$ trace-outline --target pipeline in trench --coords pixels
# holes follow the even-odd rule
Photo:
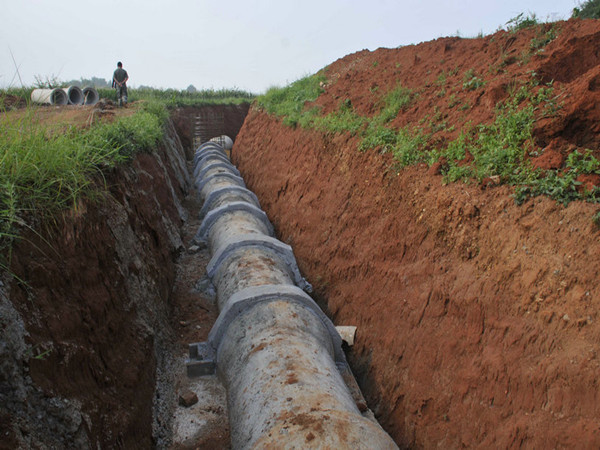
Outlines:
[[[200,214],[202,222],[195,236],[196,245],[208,247],[211,257],[207,267],[207,275],[214,288],[220,313],[206,342],[189,344],[190,357],[187,363],[188,376],[209,375],[216,371],[226,388],[232,448],[248,448],[282,446],[344,448],[397,448],[394,443],[378,424],[365,402],[347,363],[342,347],[342,340],[332,323],[308,294],[312,287],[301,275],[290,247],[275,238],[272,226],[254,194],[246,188],[244,182],[220,145],[211,141],[200,146],[194,156],[194,181],[202,207]]]
[[[0,346],[0,378],[7,380],[0,392],[0,432],[10,448],[47,447],[108,448],[117,447],[198,448],[240,448],[268,446],[387,448],[395,446],[373,418],[349,370],[337,331],[308,295],[310,286],[300,274],[291,248],[274,238],[272,225],[218,143],[231,145],[226,138],[204,145],[195,157],[194,173],[198,195],[188,195],[189,173],[176,129],[172,126],[164,144],[155,155],[143,155],[116,175],[119,181],[103,206],[65,221],[65,233],[56,238],[56,249],[35,236],[18,244],[12,268],[29,286],[0,282],[0,328],[11,319],[3,332],[8,346]],[[191,345],[190,374],[217,372],[218,376],[187,377],[181,350],[197,340],[207,340],[203,345]],[[189,385],[198,398],[196,405],[175,407],[177,397]],[[214,303],[200,294],[200,286],[214,285],[220,316]],[[193,237],[207,249],[182,251]],[[211,277],[201,281],[206,266]],[[189,217],[187,207],[193,204],[195,213]],[[207,433],[196,440],[198,430]],[[199,309],[186,308],[195,303]]]

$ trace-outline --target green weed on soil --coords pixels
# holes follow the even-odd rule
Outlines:
[[[563,170],[557,171],[534,169],[528,156],[538,151],[534,146],[533,127],[537,118],[555,116],[562,106],[551,83],[541,87],[533,72],[531,80],[513,88],[508,99],[496,108],[495,119],[491,124],[464,125],[457,138],[442,146],[432,138],[437,131],[452,131],[437,113],[431,121],[424,120],[418,125],[396,129],[389,126],[390,122],[418,98],[417,94],[399,85],[383,96],[377,104],[379,111],[374,117],[367,117],[357,114],[349,98],[341,101],[336,111],[321,116],[319,107],[309,105],[322,93],[321,85],[326,82],[322,74],[304,78],[285,88],[273,89],[257,100],[258,105],[270,113],[283,118],[283,123],[292,126],[299,125],[331,133],[348,133],[360,137],[359,150],[375,149],[393,154],[398,168],[424,162],[430,165],[440,163],[445,182],[481,182],[489,178],[497,183],[515,185],[515,200],[520,203],[530,196],[545,195],[565,204],[578,198],[596,202],[600,199],[600,192],[579,192],[577,178],[580,174],[591,173],[600,174],[600,164],[589,152],[582,156],[574,152]],[[480,89],[484,85],[472,71],[467,71],[463,78],[463,90]],[[518,29],[537,25],[534,19],[518,17],[514,25]]]
[[[65,133],[55,133],[32,120],[33,109],[18,121],[11,121],[5,115],[0,122],[2,132],[0,136],[0,248],[6,249],[18,233],[17,226],[27,224],[34,218],[47,218],[66,208],[76,207],[80,198],[94,195],[96,188],[92,181],[94,175],[101,175],[105,170],[128,160],[138,151],[152,151],[162,138],[166,113],[164,106],[153,103],[147,103],[133,115],[120,118],[111,123],[103,123],[86,130],[72,129]]]
[[[600,0],[587,0],[580,4],[573,9],[572,16],[573,18],[590,19],[588,18],[596,19],[600,19]]]
[[[283,88],[275,87],[268,89],[264,95],[257,97],[257,106],[276,116],[281,117],[286,125],[294,127],[299,124],[302,126],[307,127],[311,125],[311,118],[316,118],[318,110],[314,108],[307,111],[305,109],[305,103],[315,101],[323,91],[322,84],[328,80],[322,72],[317,74],[300,79]]]

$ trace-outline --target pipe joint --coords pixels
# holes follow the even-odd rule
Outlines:
[[[244,201],[260,208],[260,204],[255,194],[246,188],[244,188],[237,186],[228,186],[213,191],[208,194],[199,213],[199,218],[202,219],[212,210],[226,203],[240,201]]]
[[[220,156],[224,158],[229,161],[225,151],[219,148],[215,147],[214,148],[210,148],[196,152],[194,156],[193,163],[196,164],[205,158],[213,156]]]
[[[198,173],[195,177],[196,180],[200,180],[206,177],[207,175],[215,173],[231,173],[239,177],[241,176],[237,168],[228,162],[215,162],[210,159],[210,163],[201,168]]]
[[[214,151],[210,151],[211,153],[199,159],[194,163],[195,165],[193,173],[193,177],[197,178],[201,170],[208,165],[220,162],[225,164],[229,164],[232,167],[234,167],[226,156]]]
[[[264,225],[267,235],[273,236],[274,232],[273,227],[264,211],[252,204],[240,201],[223,204],[207,213],[194,239],[197,242],[206,242],[213,226],[223,215],[237,212],[241,212],[245,214],[250,215]]]
[[[209,141],[202,144],[195,150],[195,153],[198,154],[204,152],[208,150],[212,150],[214,149],[219,151],[225,155],[225,149],[220,145],[214,142]]]
[[[336,363],[346,366],[346,359],[342,349],[342,340],[331,320],[327,317],[310,296],[297,286],[289,285],[264,285],[262,286],[255,286],[243,289],[233,294],[224,305],[216,322],[209,334],[208,340],[217,354],[223,337],[228,327],[236,316],[262,302],[277,301],[286,301],[295,302],[310,310],[323,325],[332,340],[326,343],[327,348]]]
[[[215,286],[214,277],[218,274],[220,267],[228,260],[237,256],[241,251],[250,247],[257,248],[266,252],[279,258],[290,273],[295,284],[303,290],[307,292],[312,292],[312,286],[300,273],[291,247],[288,245],[272,237],[255,234],[245,234],[232,237],[219,248],[214,254],[207,267],[207,276],[212,279]]]
[[[229,181],[242,187],[246,187],[244,182],[242,178],[236,175],[229,173],[223,172],[225,173],[218,173],[211,175],[207,177],[202,180],[196,181],[195,185],[198,191],[202,194],[203,189],[211,182],[217,182],[221,183]]]
[[[197,376],[214,373],[218,366],[218,354],[223,339],[229,327],[241,316],[253,308],[265,303],[277,301],[296,303],[311,312],[322,325],[330,339],[322,343],[326,348],[343,377],[349,370],[346,359],[342,349],[342,339],[331,321],[322,311],[310,296],[298,287],[290,285],[265,285],[246,288],[233,294],[224,305],[218,318],[208,336],[209,341],[189,344],[189,359],[187,363],[188,376]]]

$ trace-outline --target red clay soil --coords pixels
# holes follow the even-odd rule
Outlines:
[[[479,39],[444,38],[398,49],[379,49],[374,52],[364,50],[336,61],[326,68],[326,74],[329,80],[325,87],[325,93],[314,103],[323,107],[324,114],[335,110],[343,100],[349,99],[356,112],[363,115],[372,115],[378,111],[379,101],[383,94],[400,84],[418,94],[417,100],[391,123],[392,127],[416,126],[424,121],[431,121],[438,125],[447,124],[434,134],[434,140],[441,142],[457,137],[463,125],[469,122],[473,125],[493,122],[495,105],[506,98],[522,84],[536,79],[541,85],[552,83],[559,111],[542,118],[542,108],[536,112],[539,118],[534,129],[535,143],[538,149],[564,156],[576,147],[591,148],[600,159],[600,52],[600,26],[597,20],[572,20],[537,26],[515,33],[504,31]],[[552,30],[556,33],[557,38],[537,52],[531,49],[532,42]],[[486,84],[480,89],[469,90],[464,88],[465,75],[469,70]]]
[[[357,340],[348,354],[370,406],[383,425],[401,447],[463,447],[596,448],[600,447],[599,348],[600,337],[599,230],[592,220],[598,206],[577,201],[566,207],[542,196],[516,206],[509,186],[444,185],[441,177],[423,165],[395,171],[389,156],[375,151],[358,152],[356,137],[290,128],[263,112],[252,109],[237,139],[232,153],[247,183],[258,196],[282,240],[293,246],[301,269],[315,287],[316,297],[338,325],[357,325]],[[358,52],[335,62],[325,71],[330,81],[317,103],[331,111],[347,97],[360,114],[376,112],[376,90],[386,92],[399,82],[420,92],[419,101],[392,122],[396,126],[415,123],[437,109],[449,126],[471,122],[491,122],[496,102],[506,96],[511,80],[531,78],[531,69],[546,81],[552,80],[565,105],[556,116],[536,122],[535,145],[557,158],[559,168],[568,152],[585,146],[600,157],[600,21],[571,21],[558,23],[558,37],[539,55],[518,61],[538,32],[534,29],[515,34],[502,32],[480,39],[447,38],[405,48]],[[488,83],[473,93],[460,89],[463,73],[470,68]],[[458,68],[457,80],[442,97],[435,82],[441,71]],[[452,87],[463,103],[470,102],[473,108],[463,111],[447,106]]]

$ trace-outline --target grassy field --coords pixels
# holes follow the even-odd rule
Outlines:
[[[187,106],[200,106],[218,104],[234,104],[251,103],[257,95],[252,93],[237,89],[221,89],[217,90],[211,89],[190,92],[186,90],[167,89],[163,90],[150,88],[138,89],[128,88],[128,98],[129,102],[144,101],[157,101],[169,108]],[[30,96],[35,87],[23,87],[21,88],[12,88],[0,90],[0,110],[9,109],[16,101],[19,107],[30,103]],[[97,89],[101,99],[105,99],[115,101],[116,97],[115,90],[108,88]]]
[[[236,89],[204,90],[193,92],[189,92],[185,90],[165,89],[167,90],[151,89],[128,89],[129,102],[134,102],[139,100],[154,101],[159,101],[169,108],[187,106],[200,106],[216,104],[234,104],[249,103],[253,101],[255,97],[252,93]],[[105,98],[111,100],[115,100],[115,89],[98,89],[101,98]]]

